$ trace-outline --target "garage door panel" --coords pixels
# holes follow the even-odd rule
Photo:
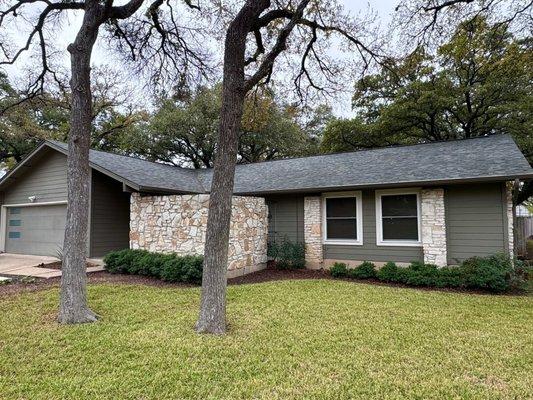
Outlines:
[[[7,213],[6,252],[13,253],[55,256],[62,247],[66,220],[66,205],[46,205],[42,206],[36,206],[9,208]]]

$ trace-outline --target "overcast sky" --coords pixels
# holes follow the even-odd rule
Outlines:
[[[371,10],[376,13],[378,22],[384,27],[388,25],[391,19],[391,15],[398,0],[369,0],[365,1],[351,0],[338,0],[351,12],[356,13],[360,12],[365,13]],[[62,31],[57,36],[57,40],[55,45],[58,50],[65,49],[65,53],[62,57],[64,63],[67,68],[69,64],[69,60],[66,48],[73,40],[81,22],[81,17],[72,16],[68,18],[68,22],[64,23]],[[93,66],[115,64],[115,63],[101,43],[97,41],[93,54]],[[333,103],[335,113],[339,115],[347,116],[351,114],[350,97],[348,91],[343,94],[339,94],[338,98]],[[21,68],[25,62],[21,62],[14,66],[9,66],[6,70],[8,74],[12,79],[16,79],[21,76]],[[24,35],[17,35],[21,40],[25,40]],[[18,32],[22,27],[13,27]],[[353,83],[350,83],[350,91]]]

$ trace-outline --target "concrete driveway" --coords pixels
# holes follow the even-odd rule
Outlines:
[[[15,277],[28,276],[47,279],[61,276],[61,271],[57,269],[46,268],[46,265],[60,261],[58,258],[45,256],[23,255],[18,254],[0,253],[0,276],[9,277]],[[87,261],[95,266],[88,267],[86,270],[87,273],[103,271],[104,269],[104,265],[102,259],[88,259]],[[38,267],[43,264],[45,266]]]
[[[7,276],[29,276],[41,278],[49,278],[61,276],[61,271],[56,269],[37,267],[43,263],[44,265],[54,263],[59,261],[59,259],[54,257],[41,256],[25,255],[2,253],[0,256],[0,275]]]

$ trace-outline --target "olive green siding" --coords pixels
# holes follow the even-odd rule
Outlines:
[[[505,251],[507,242],[506,219],[504,189],[503,183],[487,183],[483,184],[455,185],[445,187],[445,197],[448,263],[453,264],[473,256],[484,256]],[[363,190],[363,245],[324,245],[324,258],[342,260],[368,260],[382,262],[389,261],[402,262],[423,261],[423,247],[381,246],[376,245],[375,194],[374,190]],[[304,217],[303,212],[304,195],[294,194],[266,198],[269,209],[269,236],[278,240],[286,236],[289,240],[303,242]]]
[[[67,169],[66,156],[56,151],[48,151],[44,156],[37,160],[31,162],[31,164],[24,167],[29,171],[18,177],[16,182],[6,187],[4,197],[4,204],[14,204],[29,203],[28,197],[32,196],[36,196],[36,202],[42,202],[65,201],[67,198]]]
[[[284,195],[278,196],[267,197],[266,201],[269,211],[269,240],[273,240],[279,241],[285,238],[293,242],[304,242],[304,195]]]
[[[446,220],[448,264],[455,264],[467,258],[474,256],[484,256],[505,251],[507,247],[507,231],[504,227],[507,223],[505,199],[503,191],[504,187],[502,183],[491,183],[493,184],[463,185],[456,185],[445,188],[445,208]]]
[[[365,190],[362,192],[363,200],[363,245],[324,245],[324,259],[371,261],[384,262],[391,261],[400,262],[423,261],[423,256],[422,247],[382,246],[376,246],[376,233],[375,192],[372,190]]]
[[[93,170],[92,175],[92,200],[91,204],[90,245],[90,257],[102,257],[110,251],[127,248],[129,247],[129,238],[130,204],[129,193],[123,192],[121,183],[98,172]]]

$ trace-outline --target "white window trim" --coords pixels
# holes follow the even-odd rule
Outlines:
[[[376,244],[379,246],[394,246],[417,247],[422,247],[421,232],[421,207],[420,188],[410,188],[408,189],[397,189],[379,190],[375,192],[376,236]],[[417,211],[418,233],[418,240],[384,240],[383,237],[382,214],[382,203],[381,198],[385,195],[407,195],[410,194],[415,194],[417,201]]]
[[[7,227],[7,208],[31,207],[51,205],[58,205],[67,204],[67,201],[51,201],[49,202],[25,203],[11,204],[7,204],[1,205],[0,210],[0,252],[5,252],[6,235]]]
[[[324,244],[343,245],[363,245],[363,222],[362,191],[351,191],[349,192],[331,192],[322,194],[322,236]],[[356,226],[357,240],[347,239],[327,239],[326,198],[341,198],[343,197],[351,197],[356,199]]]

